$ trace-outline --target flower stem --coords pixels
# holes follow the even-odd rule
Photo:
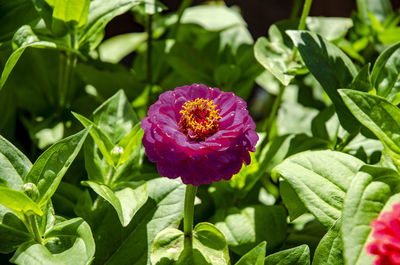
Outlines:
[[[149,107],[151,103],[152,95],[153,78],[152,75],[152,45],[153,25],[153,15],[149,14],[148,17],[147,31],[148,35],[147,44],[147,82],[149,86],[149,91],[147,99],[147,107]]]
[[[301,7],[304,1],[305,0],[294,0],[293,3],[293,5],[290,16],[290,19],[294,19],[297,18],[301,10]]]
[[[177,20],[170,34],[171,39],[172,38],[176,38],[177,34],[178,34],[178,30],[180,26],[180,22],[185,9],[191,5],[192,1],[193,0],[183,0],[177,12]]]
[[[197,186],[189,185],[186,186],[185,200],[184,205],[184,232],[185,238],[184,243],[185,247],[187,247],[191,249],[193,244],[192,242],[193,232],[193,227],[194,207],[194,203],[195,197],[197,190]]]
[[[36,217],[35,215],[29,215],[26,217],[29,225],[29,229],[32,235],[37,243],[42,244],[42,238],[41,234],[39,230],[39,228]]]
[[[305,2],[303,6],[303,9],[298,28],[298,30],[304,30],[306,25],[306,18],[308,17],[310,10],[312,2],[312,0],[305,0]],[[297,47],[294,47],[293,51],[292,60],[296,60],[295,59],[297,56],[297,51],[298,53]]]

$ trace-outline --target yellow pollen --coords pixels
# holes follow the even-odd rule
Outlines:
[[[196,98],[195,100],[191,100],[184,103],[180,112],[182,115],[180,119],[179,124],[181,131],[190,139],[194,141],[204,141],[208,137],[216,133],[219,129],[219,125],[218,121],[221,117],[219,115],[220,109],[216,109],[217,106],[213,104],[213,100],[206,99],[200,98]]]

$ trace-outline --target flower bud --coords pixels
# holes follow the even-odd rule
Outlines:
[[[24,193],[34,201],[39,197],[39,192],[36,185],[33,183],[27,183],[23,185],[23,189]]]

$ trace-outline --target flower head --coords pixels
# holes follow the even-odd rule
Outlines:
[[[144,131],[143,144],[149,160],[157,163],[157,168],[160,175],[170,178],[180,177],[185,184],[200,185],[223,179],[227,180],[240,171],[243,163],[250,164],[250,158],[249,151],[254,152],[258,137],[254,130],[256,126],[248,113],[245,101],[230,92],[222,92],[217,88],[213,88],[200,84],[194,84],[190,86],[177,87],[174,91],[168,91],[160,95],[159,99],[149,109],[147,117],[142,120],[141,126]]]
[[[393,205],[393,210],[384,212],[379,215],[376,219],[371,222],[371,226],[373,230],[372,237],[373,235],[374,239],[367,247],[367,252],[378,256],[374,264],[377,265],[400,265],[400,203],[397,204]]]

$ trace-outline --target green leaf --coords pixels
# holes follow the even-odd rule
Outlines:
[[[376,61],[373,68],[371,77],[372,83],[375,88],[378,95],[388,99],[390,101],[392,101],[395,95],[400,92],[400,86],[398,83],[400,72],[397,66],[400,62],[400,41],[384,50],[379,56]]]
[[[28,0],[16,0],[12,1],[2,1],[1,5],[0,14],[0,26],[1,24],[0,33],[0,43],[6,40],[11,39],[16,30],[23,25],[31,23],[38,17],[38,15],[32,3],[32,1]]]
[[[64,43],[60,41],[50,40],[52,41],[46,40],[42,40],[33,32],[31,26],[25,25],[18,29],[18,30],[14,35],[13,39],[13,43],[18,47],[10,56],[5,64],[0,80],[0,91],[5,83],[12,70],[27,47],[31,47],[38,48],[53,49],[73,52],[79,54],[78,52],[70,48]]]
[[[87,172],[89,180],[99,183],[106,183],[110,175],[111,177],[111,171],[115,169],[107,163],[107,161],[103,157],[98,147],[95,143],[92,138],[88,138],[85,142],[84,147],[84,156],[85,168]]]
[[[17,215],[6,207],[0,205],[0,253],[10,253],[14,251],[19,245],[31,239],[31,237],[24,224]]]
[[[111,0],[107,1],[99,0],[95,0],[90,2],[89,13],[86,24],[80,31],[78,44],[80,48],[83,48],[87,50],[92,50],[96,48],[100,43],[103,37],[104,33],[104,28],[113,18],[126,12],[141,2],[138,0]]]
[[[132,33],[128,33],[115,36],[104,41],[99,47],[99,54],[102,61],[107,62],[114,63],[118,63],[125,57],[136,50],[139,46],[147,40],[147,34],[144,32],[136,32]]]
[[[243,209],[238,209],[234,207],[226,209],[219,209],[214,217],[211,219],[216,226],[224,235],[228,243],[231,250],[239,255],[243,255],[263,241],[267,242],[269,251],[270,251],[278,247],[284,240],[286,236],[287,225],[286,224],[286,214],[285,209],[281,206],[271,206],[258,205],[254,206],[250,206]]]
[[[291,38],[294,44],[298,49],[305,64],[312,74],[317,79],[334,104],[340,120],[343,127],[350,132],[358,129],[359,125],[356,120],[347,109],[339,95],[338,88],[347,88],[357,74],[357,69],[349,58],[336,46],[315,33],[304,31],[292,31],[290,30],[286,32]]]
[[[298,196],[296,192],[290,185],[287,180],[283,179],[282,178],[279,182],[279,189],[282,200],[284,204],[288,210],[290,219],[291,221],[296,220],[294,219],[309,211],[305,207],[303,203]]]
[[[186,240],[183,232],[173,228],[168,228],[158,233],[154,240],[151,253],[151,264],[155,265],[168,264],[193,264],[204,265],[208,264],[225,265],[229,264],[229,256],[228,247],[225,239],[219,230],[213,225],[209,223],[198,223],[193,230],[193,249],[184,248],[184,241]]]
[[[18,191],[22,191],[23,180],[26,175],[29,171],[31,169],[32,165],[28,158],[12,144],[0,135],[0,179],[7,181],[7,186],[13,189]]]
[[[329,41],[333,41],[341,38],[345,36],[347,32],[353,25],[351,18],[333,17],[307,17],[306,22],[307,28],[311,31],[319,34]]]
[[[245,26],[246,24],[242,17],[236,12],[232,9],[225,6],[215,5],[203,5],[199,6],[191,7],[186,9],[182,16],[181,23],[184,24],[196,24],[201,26],[209,31],[218,31],[226,29],[230,27],[239,26]]]
[[[121,223],[124,227],[128,225],[136,213],[144,204],[147,200],[148,196],[147,190],[147,186],[145,182],[135,183],[123,183],[113,190],[107,186],[90,181],[84,181],[83,183],[87,185],[93,189],[96,193],[106,200],[113,206],[117,213]]]
[[[2,186],[0,186],[0,204],[1,204],[14,211],[23,213],[28,214],[33,214],[42,215],[43,213],[38,204],[37,204],[33,201],[26,195],[23,192],[14,190],[10,188]]]
[[[72,29],[76,27],[79,28],[86,24],[89,8],[90,0],[54,0],[54,5],[53,18],[69,23]]]
[[[306,245],[302,245],[297,247],[286,250],[281,251],[270,255],[265,258],[264,263],[266,265],[309,265],[310,263],[310,251],[308,246]]]
[[[185,187],[180,181],[172,180],[165,178],[156,178],[147,182],[149,198],[142,208],[137,212],[130,223],[127,227],[122,227],[119,222],[115,210],[111,208],[105,212],[102,208],[97,217],[93,216],[95,221],[92,225],[96,242],[96,264],[121,265],[141,265],[150,264],[150,249],[155,236],[160,231],[168,227],[173,227],[177,228],[183,216],[183,210]]]
[[[90,264],[93,258],[95,251],[95,245],[89,225],[82,218],[76,218],[59,223],[44,235],[44,246],[33,241],[28,241],[19,247],[10,261],[16,264],[23,265],[67,265],[71,264],[82,265]]]
[[[125,136],[117,145],[123,148],[123,152],[118,162],[118,166],[125,163],[126,162],[130,159],[132,155],[140,149],[144,132],[141,128],[139,123],[137,123],[128,135]]]
[[[379,22],[383,23],[389,15],[393,13],[393,10],[391,6],[390,0],[381,0],[377,1],[373,0],[357,0],[357,9],[358,9],[362,19],[367,23],[369,24],[371,23],[369,19],[368,12],[370,12],[377,18]]]
[[[349,87],[351,89],[360,91],[367,92],[373,89],[375,85],[372,84],[371,77],[369,73],[370,63],[368,63],[368,64],[364,66],[353,80]]]
[[[343,254],[343,245],[341,235],[341,219],[337,219],[339,220],[329,230],[321,240],[315,252],[313,259],[312,265],[344,265]]]
[[[366,246],[371,240],[371,230],[370,223],[383,211],[390,210],[392,204],[400,201],[399,187],[400,185],[400,178],[397,172],[393,170],[369,166],[364,166],[353,180],[345,198],[342,220],[342,234],[345,264],[363,265],[368,264],[372,264],[374,257],[366,253]]]
[[[384,145],[385,149],[396,163],[400,163],[400,140],[397,136],[400,132],[400,110],[394,105],[389,102],[384,98],[357,91],[343,89],[340,92],[344,101],[352,113],[360,122],[374,133]]]
[[[39,191],[39,197],[37,200],[40,206],[45,205],[55,192],[62,178],[77,155],[81,148],[85,139],[89,132],[90,128],[83,130],[56,143],[47,149],[36,161],[24,180],[25,183],[34,183],[37,187]]]
[[[256,42],[254,46],[254,53],[255,57],[260,64],[266,69],[274,75],[284,86],[287,86],[295,76],[294,74],[289,74],[288,72],[295,69],[300,67],[300,65],[292,60],[292,49],[285,45],[283,37],[281,33],[276,25],[272,25],[269,29],[270,40],[263,37],[259,38]]]
[[[93,112],[93,120],[97,127],[107,135],[113,143],[119,142],[122,138],[130,133],[135,125],[138,121],[138,118],[131,105],[123,90],[119,90],[118,92],[107,100]]]
[[[107,162],[110,166],[114,166],[114,160],[117,159],[112,157],[111,152],[114,148],[114,145],[106,134],[94,123],[88,119],[78,113],[72,112],[72,113],[85,128],[91,128],[90,131],[90,135],[97,145],[101,153],[105,158]]]
[[[266,253],[266,242],[264,241],[255,247],[243,256],[235,265],[264,265],[264,261]]]
[[[363,162],[352,156],[339,152],[327,150],[325,151],[308,151],[297,154],[288,158],[274,168],[273,173],[276,176],[283,177],[289,183],[305,206],[325,227],[330,228],[341,215],[345,195],[353,178],[363,164]]]

